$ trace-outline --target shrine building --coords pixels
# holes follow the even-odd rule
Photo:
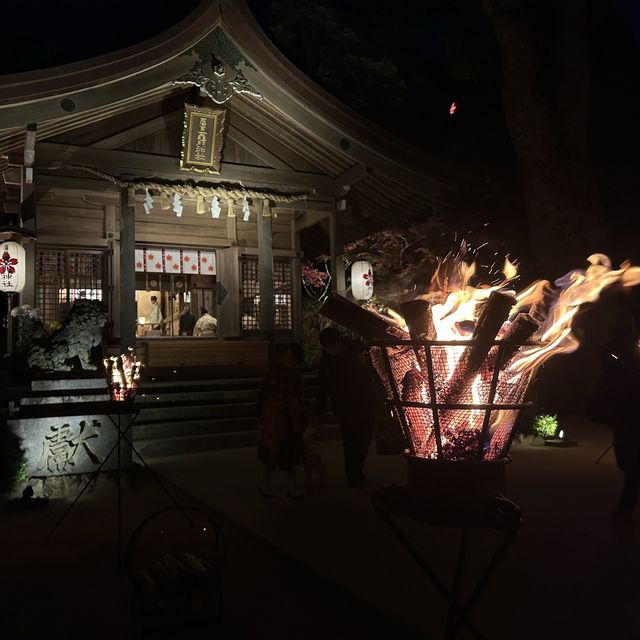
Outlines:
[[[36,239],[26,243],[26,285],[10,304],[28,304],[40,310],[44,323],[62,322],[75,299],[103,300],[109,310],[108,343],[114,351],[135,345],[150,367],[198,366],[263,368],[269,342],[302,339],[301,233],[317,224],[328,237],[334,290],[345,293],[343,244],[384,227],[405,222],[434,207],[448,207],[452,188],[443,181],[437,160],[359,116],[306,77],[277,50],[259,26],[244,0],[203,1],[191,14],[164,33],[129,48],[68,65],[0,77],[0,205],[5,221],[32,230]],[[217,320],[216,336],[180,336],[180,315],[187,304],[196,318],[204,308]]]

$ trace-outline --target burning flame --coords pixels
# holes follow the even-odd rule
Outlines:
[[[577,339],[571,332],[573,320],[581,305],[597,301],[603,289],[614,284],[619,284],[625,287],[640,284],[640,267],[634,267],[628,262],[623,263],[619,269],[614,270],[608,257],[603,254],[593,254],[588,259],[589,266],[585,269],[573,270],[555,282],[556,290],[551,292],[552,298],[539,330],[533,338],[540,340],[540,345],[521,351],[509,368],[517,372],[524,371],[541,364],[551,356],[574,351],[580,346]],[[540,297],[537,299],[530,294],[534,306],[541,303],[545,290],[551,290],[551,285],[546,281],[542,281],[531,286]],[[523,301],[518,299],[519,306]]]
[[[502,271],[507,281],[513,279],[517,276],[518,270],[516,265],[510,261],[508,257],[506,257],[504,265]]]
[[[474,323],[478,315],[481,304],[485,302],[492,292],[498,290],[505,290],[507,284],[517,276],[517,267],[506,258],[503,268],[504,279],[495,285],[475,287],[469,285],[470,280],[476,273],[476,267],[475,262],[469,265],[458,257],[453,260],[452,267],[447,267],[447,259],[440,261],[431,282],[431,298],[438,298],[438,290],[447,297],[443,303],[432,305],[432,314],[436,340],[470,340],[472,332],[467,328]]]
[[[112,400],[119,401],[133,400],[134,397],[140,383],[142,364],[136,357],[131,347],[128,354],[123,354],[119,356],[112,356],[103,360],[103,362]]]
[[[516,293],[516,302],[511,312],[510,321],[519,313],[527,312],[541,322],[540,328],[530,339],[538,345],[520,350],[507,368],[516,374],[540,365],[551,356],[575,351],[580,344],[572,332],[572,323],[582,304],[596,302],[604,288],[617,283],[625,287],[640,284],[640,267],[635,267],[626,261],[619,269],[613,269],[609,258],[603,254],[593,254],[588,259],[588,268],[571,271],[553,283],[546,280],[538,280]],[[463,259],[464,251],[461,256],[449,256],[440,260],[430,283],[430,292],[425,297],[432,301],[431,311],[436,341],[461,341],[470,340],[473,332],[472,328],[483,305],[493,291],[508,292],[518,274],[517,266],[507,258],[502,269],[503,277],[497,284],[470,286],[471,278],[476,275],[476,263],[467,264]],[[388,317],[406,331],[405,322],[401,315],[389,308]],[[448,357],[458,358],[463,348],[453,349]],[[509,326],[508,320],[496,336],[500,339]],[[455,362],[449,362],[452,371]]]
[[[516,292],[512,290],[518,275],[517,265],[508,259],[504,260],[501,279],[489,283],[478,283],[476,264],[466,262],[466,247],[463,243],[459,254],[440,259],[427,292],[419,297],[431,304],[417,305],[403,304],[407,318],[389,309],[385,317],[411,335],[415,342],[406,347],[395,345],[396,353],[385,351],[393,370],[385,372],[378,361],[377,369],[382,379],[396,385],[396,403],[399,396],[412,454],[419,457],[455,460],[484,458],[489,459],[502,455],[508,449],[520,403],[533,371],[550,357],[575,351],[580,344],[571,329],[582,305],[597,301],[604,289],[612,285],[628,287],[640,284],[640,268],[626,262],[615,270],[606,254],[593,254],[588,258],[586,268],[573,270],[553,282],[538,280]],[[430,314],[431,323],[412,315],[414,309]],[[421,343],[425,336],[432,342],[429,346]],[[482,317],[482,326],[476,331],[477,321]],[[498,347],[493,340],[493,334],[501,343]],[[511,308],[509,296],[514,296]]]

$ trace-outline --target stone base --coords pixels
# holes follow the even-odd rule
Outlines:
[[[85,474],[95,471],[106,458],[102,468],[106,471],[117,469],[118,465],[117,449],[110,453],[118,441],[118,432],[108,415],[74,415],[69,404],[58,408],[54,407],[56,415],[45,417],[28,417],[22,413],[17,417],[10,418],[7,422],[10,433],[14,436],[23,452],[27,473],[31,478],[36,477]],[[121,449],[120,464],[123,470],[131,465],[132,457],[131,449],[123,439],[119,445]],[[126,414],[121,421],[121,428],[125,430],[130,418]],[[81,404],[80,411],[86,408]]]
[[[94,474],[70,474],[66,475],[39,477],[31,477],[26,481],[18,484],[12,492],[1,497],[0,502],[21,497],[23,491],[27,486],[31,486],[34,492],[34,498],[67,499],[74,499]],[[135,464],[132,469],[121,472],[121,488],[126,489],[132,489],[146,486],[151,482],[151,478],[146,470]],[[95,480],[87,489],[83,497],[104,491],[114,491],[117,487],[117,471],[106,471],[98,474]]]

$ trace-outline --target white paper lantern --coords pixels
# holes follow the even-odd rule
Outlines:
[[[17,293],[23,290],[25,283],[25,271],[26,261],[24,248],[17,242],[10,241],[1,243],[0,248],[0,290],[4,292]]]
[[[353,297],[357,300],[369,300],[373,294],[373,272],[372,265],[366,261],[357,261],[352,264],[351,271],[351,288]]]

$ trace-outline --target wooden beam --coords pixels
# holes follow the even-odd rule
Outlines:
[[[157,177],[172,180],[189,180],[207,182],[239,182],[246,187],[270,187],[285,191],[304,191],[316,194],[331,195],[334,187],[332,179],[323,174],[289,171],[227,163],[222,163],[220,175],[206,175],[180,171],[178,158],[153,154],[49,143],[37,143],[37,162],[45,167],[55,162],[92,166],[114,175],[131,174],[136,177],[145,178]]]
[[[21,217],[22,221],[35,218],[36,212],[36,201],[35,186],[33,180],[33,168],[24,166],[22,171],[21,200]]]
[[[349,190],[352,185],[367,177],[371,172],[371,168],[363,164],[356,164],[340,176],[334,180],[336,197],[343,197]]]
[[[35,288],[36,244],[34,241],[24,242],[25,256],[25,285],[23,290],[20,294],[20,304],[28,304],[34,307],[36,306],[35,299]],[[34,218],[30,220],[23,220],[23,226],[35,232],[36,230],[36,220]]]
[[[104,233],[104,238],[109,241],[115,240],[116,234],[116,223],[117,217],[115,204],[111,203],[106,203],[103,208],[104,212],[104,225],[103,229]]]
[[[46,193],[50,191],[62,191],[75,190],[82,191],[85,195],[94,194],[108,194],[115,199],[119,193],[119,187],[110,182],[96,178],[85,178],[61,175],[45,174],[38,172],[37,190]]]
[[[36,123],[31,123],[26,127],[24,150],[24,163],[25,167],[32,167],[35,159],[35,148],[37,125]]]
[[[171,112],[157,117],[145,122],[93,143],[90,147],[105,149],[115,149],[129,143],[162,130],[166,129],[180,122],[183,117],[183,110],[176,110]]]
[[[317,212],[330,213],[333,209],[332,200],[327,198],[323,200],[318,199],[322,196],[314,196],[314,199],[307,199],[303,201],[287,203],[273,203],[271,207],[272,212],[290,211],[311,212]]]
[[[270,339],[274,329],[274,299],[273,276],[273,247],[272,216],[266,217],[262,215],[263,204],[260,200],[257,204],[258,257],[259,290],[260,300],[259,308],[260,320],[260,330],[265,339]]]
[[[300,278],[302,261],[299,257],[292,261],[293,276],[292,281],[292,295],[293,325],[294,335],[296,339],[302,341],[304,332],[303,327],[303,309],[302,305],[303,301],[302,292],[302,278]],[[292,246],[295,251],[300,252],[300,235],[292,230]]]
[[[344,234],[341,222],[341,215],[335,211],[330,214],[329,224],[330,257],[332,278],[331,285],[332,291],[344,296],[346,295],[346,277],[344,263],[342,256],[344,249]]]
[[[68,194],[78,190],[84,195],[103,198],[110,202],[114,202],[118,199],[119,188],[110,182],[96,178],[88,177],[87,178],[38,172],[37,191],[40,197],[53,193]],[[289,213],[302,210],[305,214],[312,213],[319,213],[328,214],[334,209],[331,201],[327,196],[324,200],[309,199],[302,202],[280,203],[273,204],[271,208],[272,213]],[[315,199],[322,196],[314,196]]]
[[[135,278],[135,208],[128,205],[128,193],[127,188],[121,188],[119,225],[120,265],[119,273],[120,291],[119,305],[120,331],[120,343],[121,353],[126,353],[129,347],[135,347],[136,323]]]
[[[229,242],[230,246],[237,246],[238,242],[237,223],[237,216],[227,217],[227,238]]]
[[[232,125],[227,126],[227,137],[275,169],[290,170],[293,168],[274,154],[247,135]]]
[[[321,222],[329,217],[329,212],[309,212],[304,214],[295,221],[295,231],[298,233],[307,228],[315,225]]]

